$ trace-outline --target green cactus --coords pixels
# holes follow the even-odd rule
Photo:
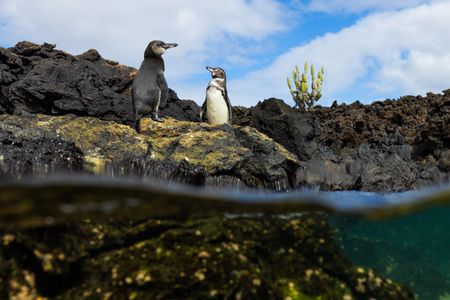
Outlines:
[[[310,69],[311,79],[311,91],[308,91],[308,79],[307,77],[309,66],[307,62],[305,62],[304,67],[304,72],[300,74],[298,66],[296,65],[292,73],[292,77],[294,84],[295,88],[294,90],[289,77],[287,79],[287,83],[291,94],[296,105],[294,107],[298,106],[298,108],[302,110],[306,110],[312,108],[317,101],[321,98],[322,94],[321,92],[322,88],[322,84],[324,80],[324,67],[322,66],[316,77],[314,65],[311,65]]]

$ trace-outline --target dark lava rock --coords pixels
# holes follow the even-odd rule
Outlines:
[[[58,225],[30,226],[19,228],[0,229],[2,241],[0,245],[0,294],[3,299],[38,299],[44,297],[57,299],[233,299],[413,299],[412,293],[406,288],[378,275],[375,271],[354,265],[342,255],[324,215],[306,213],[291,219],[268,216],[261,218],[227,218],[220,215],[186,220],[152,219],[115,220],[103,221],[98,218],[81,222],[68,222]]]
[[[295,187],[306,186],[330,190],[350,189],[380,191],[398,191],[422,186],[449,182],[450,116],[450,90],[446,90],[442,95],[429,93],[426,97],[405,96],[397,100],[378,101],[370,105],[364,105],[358,102],[348,105],[333,104],[332,108],[316,107],[304,113],[277,99],[268,99],[251,108],[233,107],[233,125],[252,126],[285,147],[301,161],[301,166],[294,175],[289,175],[290,185]],[[91,116],[130,125],[134,119],[131,105],[130,88],[136,70],[102,58],[96,50],[90,50],[76,57],[57,49],[51,44],[38,45],[28,42],[22,42],[9,49],[0,48],[0,114],[31,115],[38,113],[54,115],[74,114],[80,116]],[[161,114],[179,120],[198,122],[200,109],[196,103],[190,100],[180,100],[175,92],[171,90],[168,102],[161,104]],[[217,176],[231,176],[227,171]],[[235,181],[235,172],[231,177],[231,181]]]
[[[233,117],[232,124],[242,126],[249,126],[252,119],[252,117],[250,109],[245,107],[239,106],[233,106],[232,109]]]
[[[331,108],[317,107],[306,112],[291,108],[281,100],[269,99],[259,103],[248,111],[241,111],[238,116],[245,116],[241,122],[246,122],[250,118],[250,125],[269,136],[295,154],[302,161],[296,177],[296,186],[306,186],[329,190],[340,190],[344,189],[382,191],[397,191],[415,188],[422,186],[450,182],[448,151],[450,144],[450,96],[447,90],[443,95],[429,94],[425,97],[405,96],[396,101],[388,100],[367,105],[356,103],[349,105],[335,105]]]
[[[285,146],[291,152],[297,155],[301,161],[309,159],[317,148],[317,143],[315,139],[316,135],[316,128],[315,119],[309,114],[293,109],[281,100],[272,98],[260,103],[251,109],[251,118],[250,125],[272,138],[277,142]]]
[[[177,94],[173,90],[169,90],[169,101],[161,106],[160,111],[161,109],[161,115],[165,117],[171,117],[178,120],[183,121],[187,121],[196,122],[200,121],[199,116],[201,108],[192,100],[183,100],[179,99]]]
[[[68,172],[80,172],[83,168],[82,152],[73,143],[67,142],[55,136],[52,138],[46,137],[31,139],[16,136],[11,132],[0,130],[0,179],[19,179],[24,177],[37,176],[41,174],[64,174]]]
[[[20,42],[15,47],[7,49],[0,47],[0,113],[5,113],[19,115],[27,115],[39,113],[54,115],[73,114],[81,116],[91,116],[107,120],[111,120],[125,124],[132,124],[134,117],[130,94],[130,87],[136,73],[136,69],[102,58],[98,52],[92,49],[78,56],[74,56],[63,51],[55,49],[55,45],[46,44],[38,45],[28,42]],[[173,91],[169,100],[161,106],[162,115],[166,115],[182,120],[197,121],[199,108],[193,101],[186,101],[180,100]]]

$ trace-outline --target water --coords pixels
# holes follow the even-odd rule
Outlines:
[[[268,193],[233,190],[225,191],[198,189],[181,185],[139,181],[130,179],[117,179],[94,177],[75,177],[71,176],[27,181],[16,181],[0,184],[0,228],[39,228],[43,226],[62,226],[68,222],[80,222],[85,219],[98,220],[108,220],[112,217],[130,221],[148,218],[185,220],[194,215],[198,218],[221,214],[230,220],[265,219],[270,216],[282,219],[288,219],[313,211],[323,215],[331,226],[341,252],[352,262],[364,268],[372,268],[382,276],[403,284],[411,289],[417,299],[450,299],[450,187],[438,187],[401,193],[383,194],[350,191],[329,193],[306,190],[284,193]],[[204,256],[211,255],[205,252]]]
[[[410,287],[415,293],[419,299],[450,299],[450,202],[416,211],[410,214],[377,221],[370,221],[366,219],[337,215],[331,217],[333,226],[337,231],[338,240],[343,251],[351,260],[358,264],[378,270],[383,275],[403,283]]]

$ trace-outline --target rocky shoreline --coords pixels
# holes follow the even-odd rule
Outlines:
[[[317,107],[307,112],[301,112],[276,99],[268,99],[251,108],[234,107],[233,127],[200,126],[198,122],[199,106],[193,100],[180,100],[175,92],[171,92],[168,102],[162,104],[162,116],[171,117],[166,127],[146,131],[149,135],[164,131],[167,144],[158,149],[160,141],[135,134],[124,125],[130,125],[133,118],[130,96],[130,88],[136,69],[103,58],[93,49],[75,57],[48,44],[38,45],[28,42],[22,42],[9,49],[0,48],[0,113],[2,118],[0,136],[1,177],[16,174],[19,179],[40,165],[52,165],[55,169],[86,170],[99,173],[102,166],[92,169],[96,163],[117,170],[133,165],[130,161],[141,161],[135,174],[129,170],[123,173],[139,176],[146,172],[144,167],[151,165],[170,170],[164,175],[183,182],[183,178],[198,178],[187,182],[198,186],[215,181],[218,177],[225,178],[232,185],[281,190],[304,187],[319,188],[323,190],[357,190],[391,192],[450,182],[450,89],[442,94],[429,94],[425,97],[406,96],[396,101],[388,100],[367,105],[356,103],[348,105],[334,105],[329,108]],[[93,141],[94,137],[78,136],[76,142],[73,136],[58,136],[58,130],[69,130],[69,124],[78,124],[78,130],[89,131],[89,126],[106,126],[95,134],[104,143]],[[120,135],[125,134],[123,145],[115,143],[115,152],[110,149],[107,128],[121,132],[113,138],[120,140]],[[43,163],[27,157],[32,151],[42,151]],[[143,143],[137,149],[129,150],[128,146],[139,140]],[[73,158],[70,163],[59,161],[62,154]],[[156,159],[158,151],[169,151],[169,155]],[[95,150],[82,148],[82,144],[95,144]],[[216,156],[223,147],[234,151],[223,151],[228,155]],[[177,176],[181,170],[197,176]],[[59,127],[51,126],[45,130],[46,125],[57,123]],[[171,131],[183,133],[171,136]],[[25,168],[17,167],[23,161]],[[42,150],[35,145],[45,145]]]
[[[186,189],[176,196],[156,189],[143,194],[135,190],[99,192],[98,186],[78,188],[76,192],[66,187],[38,187],[31,184],[28,191],[20,179],[64,175],[95,174],[111,177],[136,177],[145,182],[157,179],[216,189],[247,188],[281,191],[305,187],[329,190],[350,189],[393,191],[449,181],[450,167],[450,132],[449,123],[450,93],[375,103],[371,105],[352,104],[301,112],[276,99],[268,99],[251,108],[235,107],[233,125],[212,126],[198,121],[199,106],[193,101],[180,99],[172,90],[168,102],[162,104],[162,113],[166,118],[164,124],[142,119],[142,135],[130,127],[133,117],[130,95],[130,87],[136,70],[102,58],[94,49],[77,56],[55,49],[54,45],[22,42],[9,49],[0,48],[0,180],[14,180],[15,186],[3,185],[0,192],[0,299],[332,299],[414,299],[410,289],[379,274],[375,270],[357,265],[344,256],[328,215],[320,212],[304,211],[288,217],[272,211],[264,215],[219,213],[217,200],[202,199],[212,207],[202,212],[194,195]]]
[[[80,117],[72,115],[56,116],[41,115],[29,116],[6,115],[0,115],[0,177],[6,179],[21,178],[25,176],[41,177],[50,175],[86,173],[110,176],[144,177],[150,179],[170,180],[197,186],[216,186],[215,182],[220,181],[221,188],[227,188],[226,183],[232,187],[244,186],[272,190],[286,190],[293,184],[291,180],[295,175],[299,162],[295,156],[263,134],[251,127],[212,126],[196,122],[180,121],[168,117],[164,123],[157,123],[145,118],[142,122],[142,134],[137,134],[133,128],[111,121],[106,121],[90,117]]]
[[[296,175],[296,186],[317,187],[324,190],[358,190],[388,192],[400,191],[449,182],[450,178],[450,90],[446,90],[443,95],[429,93],[426,97],[405,96],[396,101],[388,100],[367,105],[356,103],[348,105],[335,105],[329,108],[319,107],[307,112],[299,112],[278,99],[268,99],[249,109],[244,114],[243,122],[237,124],[252,126],[273,139],[295,154],[301,162]]]

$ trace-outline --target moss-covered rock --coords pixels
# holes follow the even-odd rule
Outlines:
[[[168,119],[163,123],[154,122],[148,119],[143,119],[141,124],[142,132],[150,139],[152,146],[152,158],[167,159],[179,162],[184,161],[204,167],[207,173],[213,175],[229,175],[236,176],[250,186],[274,188],[288,188],[294,176],[293,170],[298,167],[298,160],[282,146],[276,143],[271,139],[252,128],[226,125],[212,125],[201,123],[186,122]]]
[[[167,118],[163,124],[146,119],[142,120],[143,134],[138,134],[131,127],[110,121],[103,121],[95,118],[70,115],[60,116],[37,115],[29,117],[6,115],[0,115],[0,133],[5,137],[3,144],[0,144],[0,153],[4,158],[2,162],[5,176],[12,174],[19,177],[10,169],[25,158],[18,156],[12,158],[5,153],[20,149],[25,153],[32,153],[31,143],[49,144],[45,141],[57,141],[55,145],[47,150],[47,165],[56,170],[61,162],[55,158],[52,164],[52,155],[62,152],[58,143],[70,145],[78,155],[75,159],[68,154],[66,161],[74,160],[79,161],[81,156],[83,167],[71,168],[69,163],[64,165],[64,172],[68,173],[82,169],[91,173],[102,174],[141,176],[146,175],[159,176],[165,179],[185,165],[192,170],[187,177],[193,178],[202,174],[204,180],[195,180],[195,184],[204,184],[207,178],[227,175],[242,181],[248,186],[254,187],[286,189],[293,183],[298,160],[284,148],[256,130],[248,127],[216,126]],[[42,163],[38,160],[30,160],[31,167],[28,173],[19,176],[36,175],[33,171]],[[155,172],[153,168],[162,164],[169,165],[164,172]],[[8,142],[18,138],[26,143]]]
[[[126,221],[88,221],[55,226],[32,227],[27,229],[1,230],[2,243],[0,249],[0,293],[5,297],[13,298],[22,293],[29,297],[46,297],[53,299],[294,299],[414,299],[408,290],[377,274],[372,270],[355,266],[342,256],[324,216],[313,213],[306,213],[294,218],[281,218],[276,216],[261,218],[226,217],[219,215],[203,218],[190,218],[183,220],[138,219]]]

